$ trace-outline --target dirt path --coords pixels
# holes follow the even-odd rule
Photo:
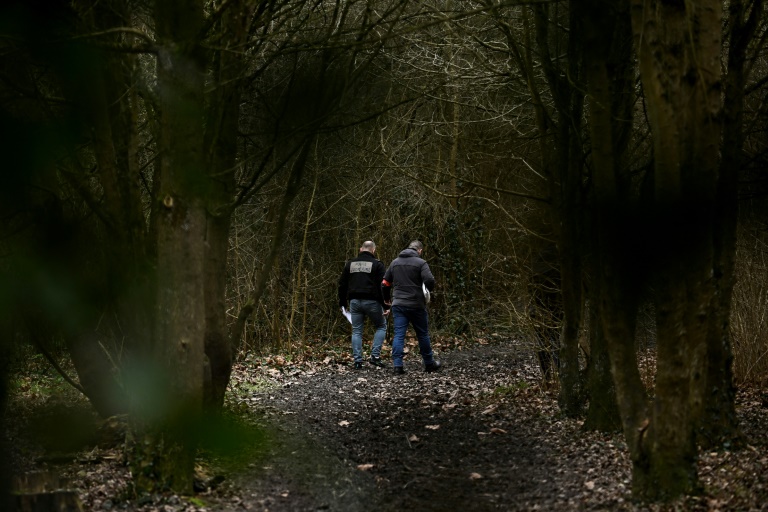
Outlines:
[[[553,397],[537,388],[537,371],[531,359],[511,343],[498,343],[442,355],[445,370],[437,375],[421,372],[411,354],[406,375],[397,377],[388,369],[369,368],[358,372],[339,366],[286,379],[278,389],[253,394],[247,400],[256,415],[264,412],[281,426],[283,434],[270,451],[270,456],[236,483],[255,499],[248,504],[250,510],[288,511],[301,510],[533,510],[571,510],[584,507],[586,501],[599,508],[619,508],[625,499],[623,485],[629,473],[617,439],[602,436],[600,449],[610,451],[616,467],[596,475],[580,464],[570,464],[557,439],[578,429],[578,422],[552,420],[557,411]],[[611,486],[608,500],[595,499],[594,488]],[[552,424],[559,434],[553,437]]]
[[[195,496],[156,495],[135,497],[121,447],[91,447],[52,467],[75,485],[86,510],[140,512],[283,512],[328,510],[345,512],[448,511],[610,510],[615,511],[739,511],[768,510],[768,394],[752,388],[739,391],[737,407],[745,442],[740,451],[700,452],[698,471],[704,493],[664,505],[637,505],[630,498],[630,466],[622,435],[582,432],[580,421],[560,417],[554,392],[541,390],[538,370],[532,356],[513,341],[484,344],[474,343],[467,349],[442,352],[443,373],[423,374],[412,353],[406,361],[407,374],[395,377],[390,368],[355,371],[346,364],[334,364],[330,356],[322,363],[289,364],[257,361],[237,365],[228,397],[230,407],[262,427],[267,442],[234,442],[243,464],[224,472],[225,482]],[[51,458],[34,457],[35,449],[23,450],[30,469],[52,469]],[[17,448],[24,448],[23,435],[35,423],[13,422]],[[216,470],[216,462],[202,469]]]

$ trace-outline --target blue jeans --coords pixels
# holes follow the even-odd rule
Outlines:
[[[367,316],[374,325],[375,330],[371,352],[371,356],[376,358],[380,357],[381,348],[386,335],[386,323],[381,305],[377,300],[359,299],[352,299],[350,302],[350,310],[352,322],[352,347],[353,357],[355,362],[363,362],[362,347],[362,342],[364,321]]]
[[[428,330],[428,313],[426,309],[422,308],[412,308],[400,306],[393,306],[392,311],[394,319],[394,335],[392,343],[392,355],[394,367],[403,367],[404,341],[409,322],[412,325],[418,340],[420,352],[425,365],[430,365],[434,362],[434,358]]]

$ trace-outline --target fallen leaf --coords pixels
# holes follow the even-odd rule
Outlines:
[[[494,404],[489,406],[483,411],[482,410],[481,414],[484,415],[490,414],[494,412],[498,409],[498,405]]]
[[[338,423],[339,426],[346,427],[351,424],[350,423],[350,422],[346,420],[343,420]]]
[[[472,473],[470,473],[469,478],[471,480],[476,480],[481,479],[483,478],[481,474],[474,472]]]
[[[371,469],[375,466],[372,464],[361,464],[357,466],[357,470],[366,471]]]
[[[429,430],[438,430],[440,427],[440,425],[426,425],[425,428]]]
[[[586,483],[585,481],[585,486],[586,486],[588,490],[593,490],[595,486],[595,483],[592,481],[587,481]]]
[[[412,435],[408,437],[408,440],[412,442],[418,442],[419,440],[419,438],[414,434],[412,434]]]
[[[504,429],[494,427],[490,429],[490,433],[495,434],[507,434],[507,431],[503,430]]]

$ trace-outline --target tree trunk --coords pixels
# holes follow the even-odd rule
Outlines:
[[[559,369],[560,385],[559,404],[562,411],[569,417],[575,417],[582,413],[584,398],[579,359],[579,340],[584,306],[582,284],[582,261],[578,234],[581,228],[581,221],[572,221],[579,218],[578,208],[575,203],[569,202],[569,206],[561,211],[561,222],[563,226],[560,239],[562,314],[562,326],[559,344]],[[570,214],[570,220],[566,222],[565,218]]]
[[[529,308],[529,318],[533,325],[535,340],[535,348],[544,382],[547,384],[557,379],[559,366],[559,352],[560,334],[562,329],[563,311],[558,251],[553,243],[534,250],[531,257],[531,273],[528,289],[530,303]]]
[[[161,113],[160,151],[165,153],[160,170],[161,180],[160,197],[154,198],[160,211],[157,220],[157,287],[154,360],[159,362],[161,388],[152,390],[154,400],[165,398],[159,403],[150,400],[149,396],[141,397],[139,420],[144,427],[135,446],[132,466],[137,492],[153,492],[166,488],[181,493],[192,493],[196,430],[202,414],[205,323],[204,292],[204,264],[206,225],[205,198],[208,188],[203,156],[203,66],[197,38],[202,28],[203,0],[162,0],[155,4],[155,20],[160,47],[157,63],[159,98]]]
[[[602,324],[602,318],[598,310],[599,298],[599,289],[593,291],[591,300],[589,330],[590,341],[589,361],[587,367],[586,387],[589,398],[589,403],[584,424],[584,429],[604,432],[613,432],[621,430],[622,426],[616,396],[616,392],[611,371],[608,347]]]
[[[634,73],[628,2],[587,1],[573,3],[572,8],[579,13],[579,29],[584,41],[584,66],[589,98],[589,114],[595,189],[590,219],[593,230],[593,251],[602,261],[592,261],[595,274],[591,295],[590,361],[587,384],[590,401],[586,424],[589,428],[610,430],[621,426],[615,387],[611,371],[609,344],[618,342],[609,333],[621,333],[633,340],[638,288],[636,277],[640,269],[631,267],[630,262],[636,261],[633,240],[639,234],[634,231],[634,217],[626,164],[634,95],[628,93],[632,88]],[[630,400],[641,400],[642,390],[633,388],[639,385],[632,370],[625,365],[634,364],[633,359],[620,352],[626,358],[619,361],[620,373],[630,380],[621,385],[626,394],[621,397]],[[621,316],[612,319],[605,308],[605,296],[625,295],[612,311]],[[604,272],[612,267],[623,274],[622,278]],[[613,289],[618,283],[623,289]]]
[[[206,158],[212,186],[208,208],[205,269],[205,300],[206,320],[205,351],[210,365],[211,375],[210,383],[206,383],[205,400],[208,410],[221,410],[234,359],[233,345],[227,331],[226,298],[227,257],[235,188],[235,171],[237,167],[237,144],[239,111],[242,92],[243,53],[239,50],[248,36],[248,26],[251,19],[250,8],[241,0],[230,2],[220,22],[221,44],[228,47],[218,53],[214,66],[216,89],[210,94],[205,137]]]
[[[7,436],[6,406],[8,395],[8,375],[9,371],[8,364],[11,347],[10,337],[13,331],[10,326],[6,316],[8,309],[4,307],[4,311],[0,317],[0,351],[0,510],[12,510],[13,497],[11,493],[11,485],[12,471],[10,463],[11,459]],[[4,289],[0,288],[4,294]]]
[[[302,180],[311,149],[315,139],[314,135],[307,135],[295,160],[292,164],[290,174],[277,215],[277,221],[272,237],[272,243],[268,254],[259,271],[256,275],[256,280],[253,291],[230,328],[230,337],[233,349],[236,353],[239,349],[245,324],[261,299],[268,285],[268,279],[277,260],[286,227],[286,221],[291,203],[297,195],[300,189]]]
[[[753,1],[750,12],[744,0],[732,0],[730,4],[729,14],[730,38],[724,96],[722,158],[718,182],[714,235],[714,257],[715,301],[710,323],[707,343],[708,349],[705,386],[702,399],[703,407],[699,421],[699,441],[705,447],[719,447],[736,442],[740,438],[735,409],[735,392],[732,376],[732,366],[733,358],[730,335],[730,320],[732,293],[735,281],[734,266],[738,212],[738,178],[742,163],[744,90],[747,77],[745,72],[746,52],[758,26],[759,15],[762,11],[763,0]]]
[[[76,337],[67,336],[67,347],[77,372],[79,383],[84,390],[86,396],[98,414],[103,418],[126,413],[128,409],[128,398],[123,387],[117,378],[113,361],[100,343],[101,333],[89,330]]]
[[[67,78],[69,89],[80,113],[90,128],[91,148],[102,197],[94,197],[87,183],[94,177],[73,151],[72,156],[77,172],[67,173],[67,179],[81,194],[101,222],[98,232],[88,233],[92,237],[80,248],[91,260],[87,266],[90,280],[98,279],[102,297],[97,306],[100,311],[65,337],[81,383],[97,411],[104,417],[127,412],[129,405],[116,377],[121,353],[133,351],[135,345],[148,338],[147,284],[146,237],[140,182],[137,118],[138,101],[134,84],[135,56],[131,54],[90,50],[86,64],[76,78]],[[83,21],[90,31],[102,31],[129,25],[132,13],[124,2],[118,1],[80,9]],[[108,36],[111,44],[122,44],[121,35]]]
[[[652,219],[656,293],[658,355],[655,399],[647,435],[642,444],[648,463],[634,478],[636,492],[650,499],[667,499],[697,489],[694,422],[702,394],[709,317],[713,312],[713,215],[716,178],[720,159],[720,101],[721,3],[714,0],[680,3],[661,2],[656,0],[632,0],[633,31],[637,40],[640,68],[654,142],[654,209]]]
[[[26,512],[48,512],[52,511],[61,512],[83,512],[83,507],[78,495],[77,491],[69,490],[55,490],[57,491],[33,493],[18,493],[15,497],[15,507],[3,510],[16,510]]]
[[[541,54],[543,70],[553,97],[557,116],[557,124],[552,133],[554,149],[541,145],[542,154],[550,181],[553,223],[555,227],[560,258],[562,305],[563,316],[559,351],[560,407],[567,416],[575,416],[581,413],[584,395],[580,379],[579,348],[578,343],[582,320],[583,303],[582,280],[582,228],[583,224],[582,189],[583,154],[581,144],[581,132],[584,96],[577,84],[581,78],[581,62],[579,57],[582,50],[579,38],[570,33],[567,42],[569,58],[567,71],[557,69],[549,53],[549,26],[551,22],[546,7],[539,5],[534,8],[536,23],[536,38]],[[575,23],[574,13],[569,9],[569,26]],[[546,134],[546,126],[539,126],[539,130]]]

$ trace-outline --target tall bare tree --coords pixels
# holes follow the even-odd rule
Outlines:
[[[730,321],[735,274],[734,267],[738,213],[738,183],[743,165],[744,135],[744,103],[751,66],[748,62],[749,51],[759,30],[760,17],[765,5],[762,0],[750,1],[735,0],[729,3],[727,23],[728,32],[727,43],[728,56],[724,84],[721,157],[717,186],[713,233],[714,255],[713,277],[715,288],[707,342],[707,353],[704,385],[699,390],[699,440],[704,446],[713,447],[731,444],[739,435],[735,410],[735,394],[732,369],[733,359]]]
[[[546,234],[557,246],[562,311],[556,317],[561,319],[559,345],[548,349],[556,352],[559,365],[561,409],[568,415],[577,416],[582,408],[584,392],[580,376],[579,349],[579,335],[583,322],[584,296],[583,292],[584,202],[584,162],[582,132],[584,98],[582,85],[581,38],[577,32],[552,31],[550,27],[571,26],[575,23],[573,10],[562,4],[541,4],[521,8],[522,31],[516,31],[508,20],[503,19],[492,3],[484,2],[495,13],[505,34],[509,54],[525,81],[533,104],[539,144],[539,170],[546,179],[547,195],[550,202],[550,233]],[[569,58],[563,59],[562,54],[567,54]]]
[[[595,185],[589,216],[589,231],[593,241],[590,289],[590,325],[591,349],[588,373],[590,394],[590,404],[586,421],[589,428],[608,430],[620,425],[614,385],[608,352],[608,343],[617,339],[612,333],[620,329],[626,350],[634,351],[634,316],[642,271],[636,267],[639,244],[631,243],[638,235],[634,220],[637,210],[637,197],[631,182],[628,147],[633,127],[632,112],[635,101],[634,84],[635,80],[629,6],[629,2],[573,2],[579,23],[574,29],[583,40],[584,48],[583,56],[588,95],[592,174]],[[613,296],[618,285],[634,302],[628,303],[603,298],[608,294]]]
[[[209,188],[203,157],[203,89],[205,65],[198,38],[203,25],[203,0],[156,2],[154,16],[157,35],[157,90],[160,113],[158,146],[161,160],[155,179],[159,181],[158,194],[151,199],[157,201],[156,230],[157,241],[155,318],[152,354],[160,375],[157,381],[161,387],[150,391],[164,397],[158,403],[154,397],[140,395],[135,420],[138,425],[132,463],[135,485],[143,491],[168,488],[187,493],[192,492],[192,480],[196,448],[193,433],[200,421],[202,411],[205,322],[204,265],[206,222],[205,205]],[[160,418],[152,417],[159,409],[163,412]]]
[[[719,164],[721,92],[720,58],[721,46],[721,3],[708,1],[673,4],[640,0],[631,2],[632,23],[654,144],[653,195],[648,209],[642,215],[628,207],[626,188],[622,186],[621,147],[612,138],[616,113],[609,80],[611,40],[606,39],[616,19],[626,18],[626,10],[599,2],[581,5],[603,14],[592,18],[585,28],[593,49],[589,66],[593,155],[597,203],[600,268],[601,317],[608,344],[622,422],[633,463],[633,492],[650,499],[667,498],[695,490],[697,484],[695,423],[705,376],[709,332],[707,319],[720,305],[713,302],[713,212]],[[639,289],[635,267],[644,264],[648,265],[655,292],[658,356],[654,402],[648,402],[639,376],[633,340]],[[643,243],[648,245],[648,261],[639,260]]]

